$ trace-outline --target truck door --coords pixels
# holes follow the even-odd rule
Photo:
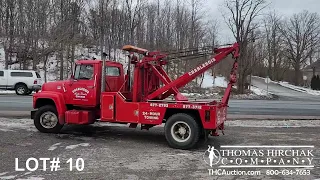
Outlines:
[[[96,76],[94,72],[94,66],[91,64],[77,64],[75,70],[74,78],[70,84],[70,90],[68,94],[67,92],[68,99],[70,99],[70,104],[82,106],[96,106],[96,86],[95,82]]]
[[[123,82],[120,76],[120,69],[119,67],[111,66],[107,66],[106,69],[106,91],[114,92],[118,91],[123,83]]]

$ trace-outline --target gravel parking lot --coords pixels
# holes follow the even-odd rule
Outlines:
[[[313,179],[320,178],[319,161],[320,154],[319,150],[320,142],[320,137],[319,133],[320,121],[271,121],[255,120],[229,121],[226,126],[225,134],[218,137],[211,137],[207,142],[202,144],[198,149],[185,151],[172,149],[167,146],[162,127],[157,127],[149,130],[129,129],[123,125],[97,124],[89,126],[69,126],[64,128],[62,134],[43,134],[36,131],[31,120],[23,119],[8,119],[0,118],[0,157],[1,161],[0,172],[0,179],[100,179]],[[228,171],[235,170],[261,172],[257,175],[229,175],[209,174],[209,169],[215,170],[220,169],[217,165],[210,167],[206,160],[208,145],[213,146],[218,149],[226,145],[232,146],[263,145],[288,145],[313,146],[312,151],[313,156],[312,163],[314,167],[306,168],[286,168],[287,175],[282,174],[274,175],[266,175],[267,169],[262,167],[246,168],[227,168]],[[43,164],[41,160],[36,171],[27,171],[26,162],[31,157],[36,159],[45,158],[59,158],[60,162],[57,171],[52,171],[48,160],[45,172],[43,169]],[[289,170],[296,172],[310,172],[310,175],[294,174],[288,175]],[[35,167],[34,161],[30,160],[30,168]],[[15,171],[17,164],[19,169],[25,169],[25,171]],[[283,170],[283,168],[267,168],[271,170]],[[75,162],[79,158],[84,159],[82,168],[82,161]],[[70,158],[72,158],[72,172],[70,168]],[[273,159],[279,161],[281,157],[276,157]],[[14,158],[18,158],[17,163]]]

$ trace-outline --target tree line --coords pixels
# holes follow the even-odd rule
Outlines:
[[[160,50],[168,52],[184,51],[184,56],[172,57],[167,70],[173,72],[169,73],[176,77],[205,61],[211,56],[213,46],[219,45],[219,31],[224,29],[219,28],[218,23],[226,23],[233,34],[235,41],[240,43],[239,75],[238,88],[240,92],[244,91],[248,75],[268,76],[273,80],[283,80],[287,74],[292,73],[292,78],[287,80],[297,84],[301,83],[301,70],[307,65],[319,59],[320,29],[320,21],[319,14],[306,11],[298,12],[289,17],[283,17],[277,12],[267,10],[270,2],[266,0],[226,0],[222,5],[221,13],[224,19],[210,19],[207,14],[210,8],[205,8],[206,0],[87,0],[0,0],[0,42],[5,51],[5,68],[17,62],[22,70],[31,67],[37,70],[37,65],[43,64],[42,68],[46,72],[49,57],[57,53],[58,63],[57,70],[59,79],[64,79],[70,74],[72,62],[76,59],[76,47],[80,45],[90,48],[95,48],[97,52],[107,52],[109,60],[117,60],[116,54],[112,53],[126,44],[131,44],[152,50]],[[218,73],[227,75],[230,71],[225,71],[226,67],[219,66],[223,72],[215,68]],[[12,59],[14,54],[17,59]]]
[[[226,11],[224,16],[229,27],[232,31],[236,40],[241,44],[240,70],[239,69],[240,78],[237,84],[242,92],[246,81],[246,77],[251,74],[268,77],[273,80],[286,80],[296,85],[302,84],[302,69],[308,65],[320,59],[320,18],[318,13],[305,10],[295,13],[291,16],[287,17],[282,15],[274,10],[268,10],[270,6],[270,2],[265,0],[234,0],[225,2]],[[290,75],[289,77],[285,75]]]
[[[206,21],[201,10],[202,0],[178,0],[174,1],[166,0],[158,0],[154,1],[142,0],[36,0],[29,1],[18,0],[0,0],[0,25],[1,27],[0,31],[1,43],[5,50],[5,68],[14,63],[19,63],[21,69],[27,69],[31,64],[34,70],[39,63],[44,64],[42,69],[46,70],[48,59],[53,53],[59,53],[59,79],[67,78],[66,77],[70,71],[71,63],[76,59],[75,55],[76,45],[81,45],[91,48],[95,47],[97,51],[103,51],[109,53],[109,59],[116,60],[115,53],[110,53],[126,44],[131,44],[153,50],[179,50],[187,48],[196,48],[202,46],[211,45],[215,40],[215,22]],[[180,64],[184,72],[192,67],[193,63],[181,62]],[[181,73],[175,60],[173,65],[177,74]],[[16,53],[17,59],[13,62],[12,55]]]

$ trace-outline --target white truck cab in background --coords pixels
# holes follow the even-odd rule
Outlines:
[[[15,90],[16,94],[19,95],[28,95],[32,93],[34,91],[41,90],[42,82],[41,76],[36,71],[30,70],[0,70],[0,89],[5,90]]]

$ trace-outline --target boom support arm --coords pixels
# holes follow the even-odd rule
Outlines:
[[[161,99],[165,98],[167,98],[162,96],[169,96],[171,94],[170,91],[175,88],[178,89],[184,86],[193,80],[198,76],[220,62],[230,54],[233,53],[233,58],[237,59],[239,55],[239,47],[238,43],[236,43],[232,45],[233,46],[223,48],[215,49],[215,52],[219,54],[216,55],[208,61],[195,68],[189,72],[186,73],[179,78],[169,83],[150,94],[146,97],[146,100],[151,100],[162,95]]]

